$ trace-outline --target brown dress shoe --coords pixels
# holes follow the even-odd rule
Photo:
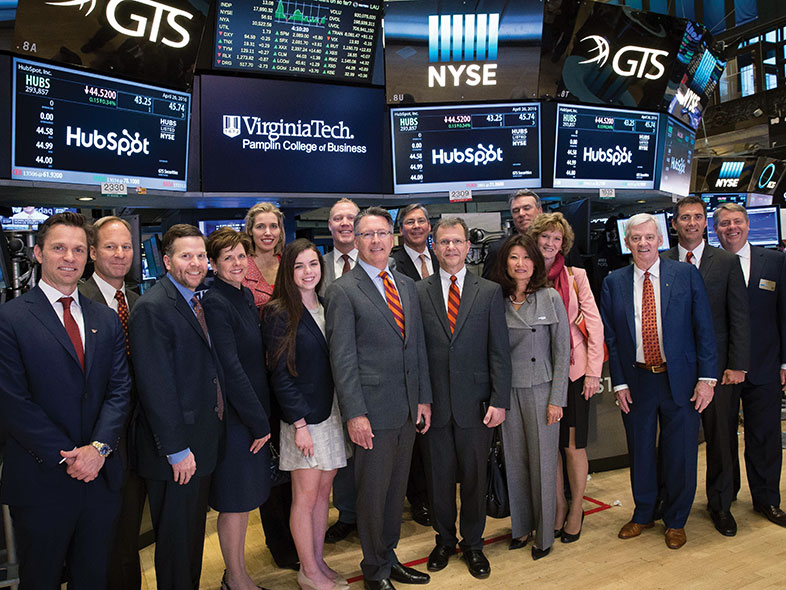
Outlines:
[[[665,532],[665,542],[668,548],[673,549],[679,549],[686,543],[687,539],[684,528],[667,528]]]
[[[651,522],[646,524],[642,524],[630,521],[621,528],[619,532],[618,537],[622,539],[628,539],[636,537],[640,535],[644,529],[648,529],[653,527],[655,523]]]

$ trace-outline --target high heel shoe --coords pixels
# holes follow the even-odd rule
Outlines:
[[[533,545],[531,550],[532,560],[538,560],[548,555],[551,551],[553,547],[549,547],[545,549],[540,549]]]
[[[317,590],[316,584],[306,576],[302,570],[299,570],[297,576],[297,581],[302,590]]]
[[[571,543],[576,541],[580,538],[583,526],[583,523],[585,515],[584,511],[582,509],[582,515],[580,529],[576,534],[567,533],[563,528],[563,532],[560,540],[563,543]]]
[[[532,535],[528,535],[520,539],[512,538],[508,546],[508,550],[514,550],[522,548],[526,546],[530,539]]]
[[[227,583],[226,578],[226,571],[225,569],[221,582],[220,590],[232,590],[231,586]],[[267,590],[267,589],[261,586],[257,586],[257,590]]]

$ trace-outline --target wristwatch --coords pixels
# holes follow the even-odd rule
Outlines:
[[[106,457],[112,452],[112,448],[108,444],[96,441],[92,441],[91,444],[99,453],[102,457]]]

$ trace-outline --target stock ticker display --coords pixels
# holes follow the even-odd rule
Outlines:
[[[217,69],[272,73],[367,83],[371,80],[375,46],[381,17],[381,1],[369,2],[347,2],[342,0],[218,0],[215,51],[213,66]]]
[[[12,145],[12,178],[16,180],[45,181],[82,184],[123,183],[131,187],[185,191],[190,102],[190,94],[138,84],[131,84],[107,77],[19,59],[14,59]]]
[[[538,104],[500,104],[459,107],[435,107],[391,109],[394,164],[394,193],[416,193],[455,190],[484,190],[535,187],[540,186],[540,113]]]
[[[584,106],[558,105],[557,110],[554,173],[554,187],[585,187],[632,189],[654,189],[654,164],[657,152],[657,135],[659,114]]]
[[[663,160],[659,190],[686,197],[690,191],[692,163],[695,141],[695,132],[686,127],[667,118],[664,140]]]

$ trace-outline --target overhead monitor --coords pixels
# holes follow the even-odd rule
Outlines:
[[[537,97],[538,73],[543,15],[543,2],[539,0],[482,0],[475,2],[460,0],[419,0],[412,2],[386,2],[384,27],[385,41],[385,63],[387,102],[391,104],[510,100],[531,100]]]
[[[12,121],[12,179],[97,185],[103,182],[124,183],[131,189],[138,187],[151,189],[185,191],[190,105],[190,94],[142,84],[133,84],[109,77],[14,58]]]
[[[664,116],[665,131],[663,135],[662,161],[659,190],[681,196],[688,196],[690,188],[693,154],[695,142],[695,131]]]
[[[17,0],[0,0],[0,21],[14,21],[16,17]]]
[[[198,227],[202,234],[207,237],[219,228],[226,227],[230,227],[236,231],[241,232],[245,231],[245,219],[235,219],[233,220],[200,220],[198,223]]]
[[[539,103],[520,103],[441,107],[391,108],[395,193],[418,193],[457,190],[482,190],[538,187],[541,183],[540,164]]]
[[[780,214],[778,206],[768,206],[770,207],[750,208],[747,209],[749,221],[749,228],[748,241],[753,245],[765,247],[774,247],[779,246],[781,242],[780,225]],[[708,243],[714,246],[720,246],[720,242],[715,231],[712,213],[708,213],[708,222],[707,227],[708,239]]]
[[[706,209],[708,212],[713,211],[718,208],[721,204],[728,203],[735,203],[744,207],[747,203],[747,193],[722,193],[714,194],[706,193],[699,196],[707,205]]]
[[[752,179],[752,183],[750,187],[750,191],[761,195],[773,195],[775,192],[786,170],[786,161],[765,157],[759,157]]]
[[[670,248],[669,237],[669,230],[665,213],[656,213],[654,216],[659,227],[663,238],[663,242],[658,251],[665,251]],[[630,218],[617,219],[617,229],[619,237],[619,242],[622,255],[632,254],[625,241],[625,232],[627,224]]]
[[[0,217],[0,228],[3,230],[14,231],[37,230],[39,225],[45,221],[52,215],[65,212],[77,212],[77,208],[37,207],[32,206],[16,207],[11,207],[11,215],[7,217]]]
[[[748,192],[758,160],[756,157],[726,158],[712,157],[703,180],[701,192],[714,193],[728,192],[733,193]]]
[[[213,68],[220,69],[327,79],[345,82],[370,83],[382,13],[382,0],[351,2],[339,0],[222,0],[217,3],[217,12]]]
[[[653,189],[659,114],[598,107],[567,105],[559,104],[557,110],[554,173],[554,188],[586,188]]]

